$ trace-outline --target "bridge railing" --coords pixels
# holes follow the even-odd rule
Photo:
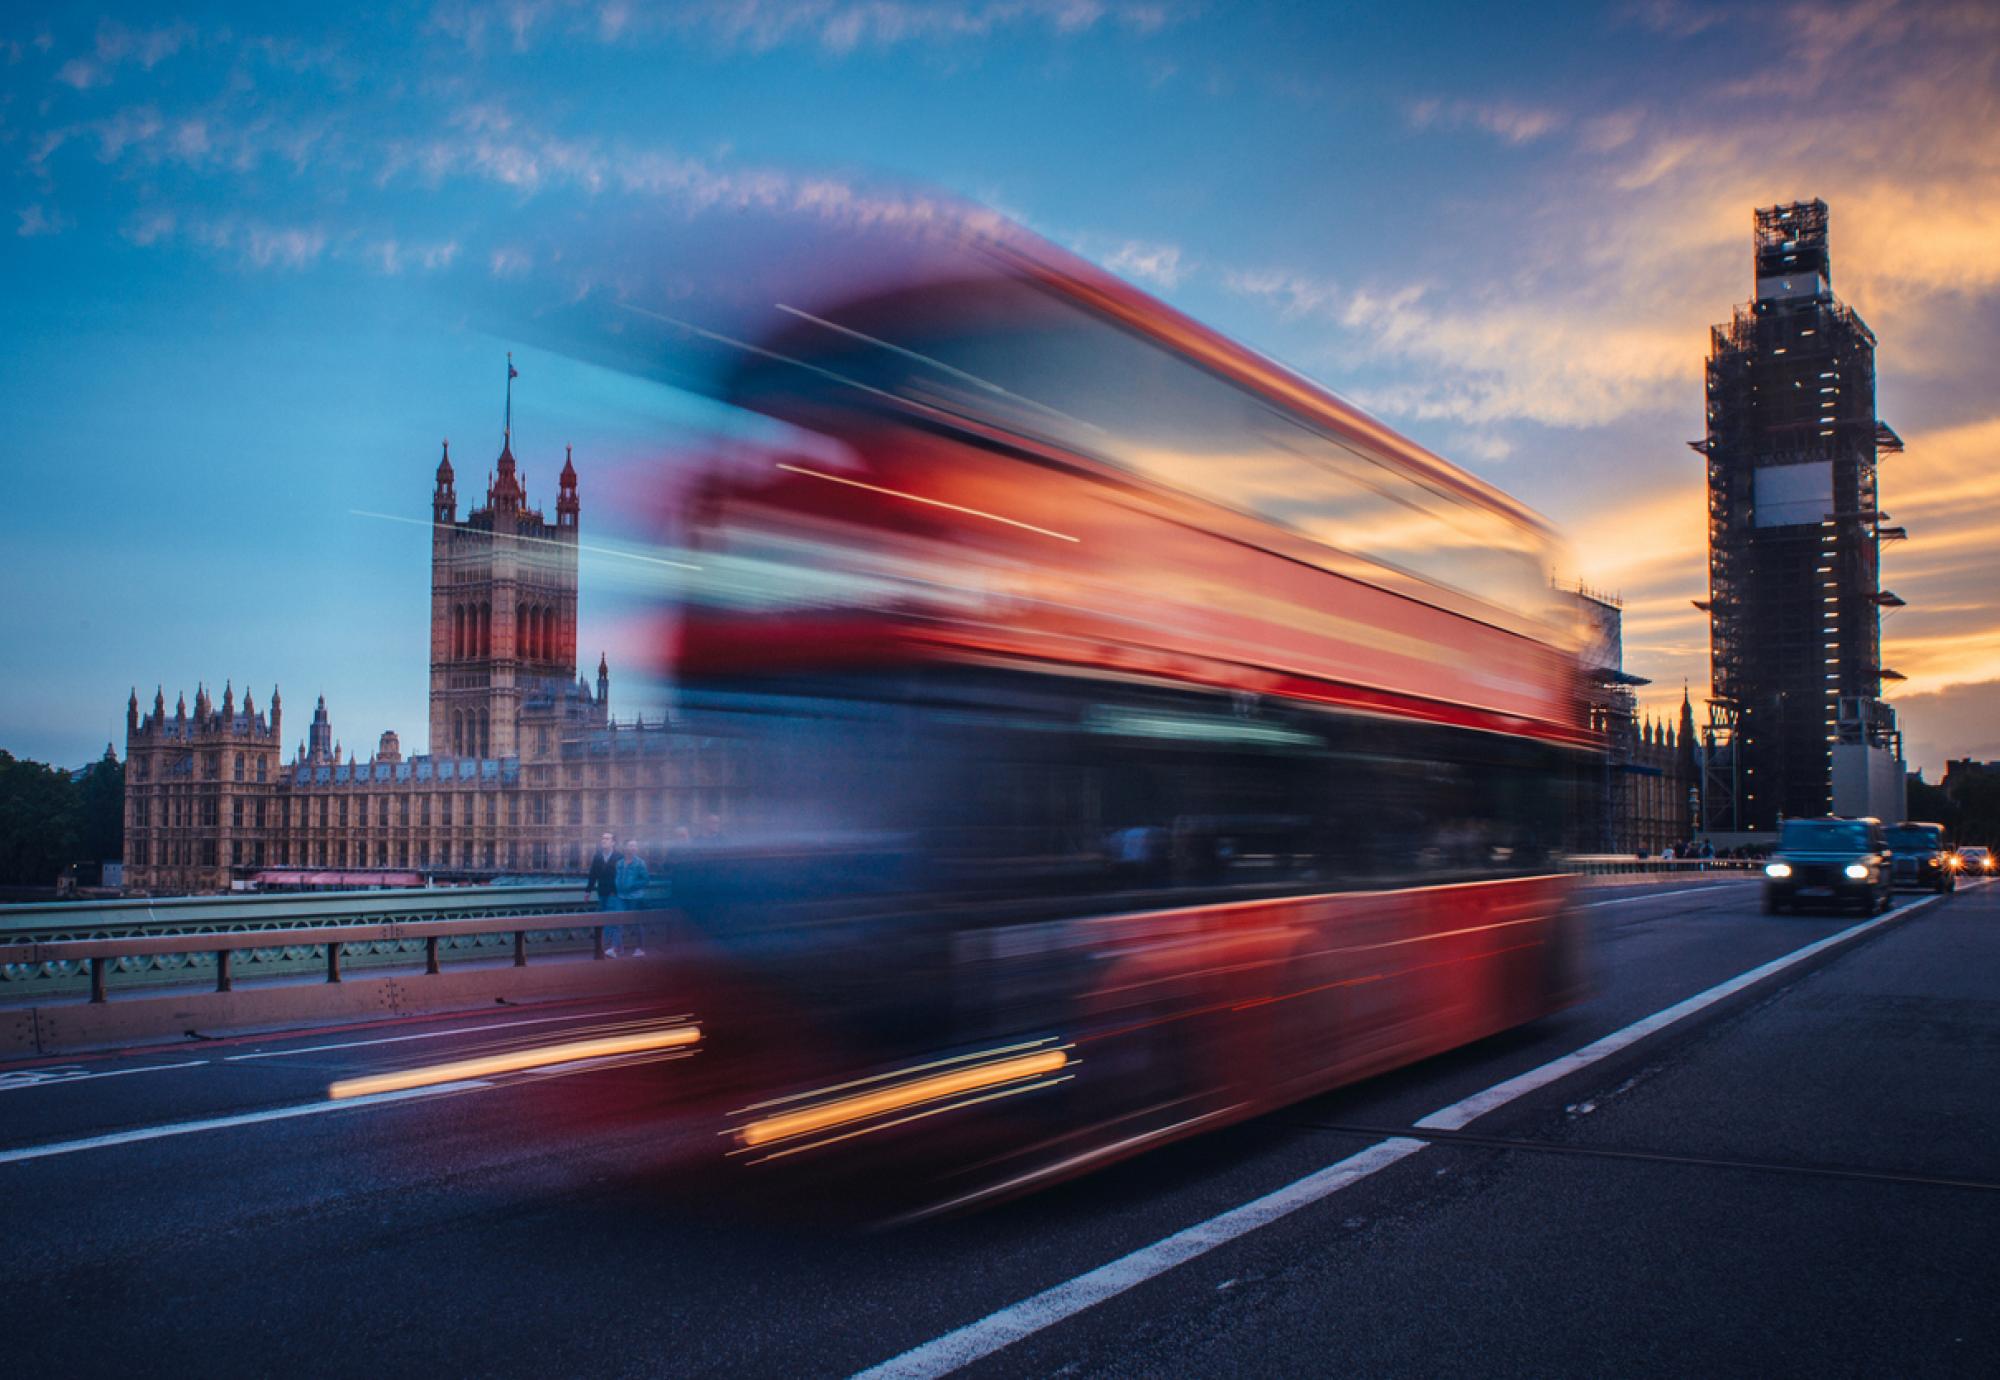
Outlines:
[[[383,967],[385,963],[357,964],[356,959],[385,959],[392,965],[414,966],[420,955],[424,973],[439,975],[448,951],[486,947],[485,957],[506,956],[514,967],[527,967],[532,937],[539,952],[604,959],[603,926],[579,924],[577,915],[569,914],[469,920],[438,920],[409,923],[324,925],[301,931],[296,937],[311,942],[273,946],[259,941],[267,936],[242,930],[0,944],[0,965],[38,969],[56,965],[87,976],[89,1002],[106,1002],[115,972],[151,971],[150,959],[178,958],[182,981],[198,980],[220,992],[232,991],[238,977],[296,976],[298,967],[281,974],[264,955],[280,950],[310,949],[310,964],[330,983],[340,983],[356,966]],[[487,946],[459,945],[455,940],[494,940]],[[645,918],[640,913],[611,917],[630,923]]]
[[[1571,855],[1564,860],[1564,870],[1581,875],[1603,876],[1618,875],[1672,875],[1686,873],[1746,873],[1761,870],[1762,861],[1749,859],[1697,858],[1681,859],[1641,858],[1627,854]]]
[[[0,907],[0,1005],[31,1004],[95,994],[207,985],[226,991],[239,978],[297,978],[332,969],[389,970],[424,962],[431,972],[446,959],[525,960],[528,953],[587,956],[596,946],[597,924],[578,921],[594,909],[580,882],[572,885],[501,886],[389,891],[147,899]]]

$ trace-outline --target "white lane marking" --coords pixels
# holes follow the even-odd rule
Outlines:
[[[926,1380],[953,1372],[1298,1209],[1341,1190],[1412,1155],[1428,1143],[1408,1137],[1391,1137],[1243,1206],[1232,1209],[858,1373],[856,1380]],[[1414,1124],[1420,1129],[1460,1129],[1472,1120],[1554,1080],[1584,1068],[1775,973],[1944,898],[1931,896],[1852,926],[1717,985],[1550,1063],[1434,1112]]]
[[[20,1070],[0,1075],[0,1092],[50,1086],[96,1079],[195,1067],[209,1064],[209,1060],[202,1059],[179,1063],[123,1069],[88,1072],[80,1066]]]
[[[1747,877],[1720,882],[1715,882],[1663,892],[1656,892],[1582,904],[1578,909],[1586,909],[1660,899],[1705,891],[1711,891],[1727,885],[1740,885],[1753,879]]]
[[[1475,1119],[1515,1099],[1595,1063],[1770,976],[1942,898],[1934,897],[1912,902],[1790,952],[1629,1025],[1564,1056],[1435,1111],[1414,1123],[1418,1129],[1460,1130]]]
[[[487,1031],[568,1021],[589,1020],[652,1009],[643,1007],[504,1022],[403,1035],[237,1055],[224,1057],[229,1063],[315,1053],[393,1043],[449,1037],[455,1035],[476,1035]]]
[[[1042,1329],[1126,1291],[1212,1249],[1305,1207],[1425,1148],[1426,1141],[1392,1137],[1251,1202],[1213,1217],[859,1373],[857,1380],[902,1380],[946,1375]]]
[[[483,1080],[470,1080],[424,1088],[395,1091],[337,1101],[315,1102],[208,1119],[141,1128],[74,1140],[0,1151],[0,1164],[26,1161],[113,1146],[378,1105],[495,1086]]]

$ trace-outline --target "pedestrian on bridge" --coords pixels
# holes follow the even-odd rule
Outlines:
[[[638,839],[627,839],[624,855],[617,863],[615,877],[618,909],[630,911],[642,910],[646,907],[645,892],[652,878],[640,851]],[[635,924],[632,928],[633,956],[644,956],[644,927]]]
[[[621,909],[617,883],[619,857],[614,833],[607,831],[600,835],[599,848],[590,861],[586,885],[587,895],[595,895],[599,912],[617,911]],[[621,926],[607,925],[602,928],[607,957],[616,957],[618,945],[622,937]]]

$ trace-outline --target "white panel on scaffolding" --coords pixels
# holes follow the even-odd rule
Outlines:
[[[1755,526],[1759,528],[1807,524],[1818,525],[1833,511],[1831,461],[1814,461],[1805,463],[1759,467],[1754,472],[1753,512]]]

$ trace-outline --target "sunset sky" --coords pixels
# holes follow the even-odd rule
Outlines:
[[[1989,3],[1483,5],[1180,3],[1170,0],[736,0],[363,4],[273,19],[267,6],[8,7],[0,22],[1,412],[11,503],[0,748],[75,765],[122,741],[126,690],[283,686],[292,739],[322,691],[344,740],[365,754],[385,727],[423,746],[429,543],[421,527],[365,515],[424,517],[440,437],[451,436],[465,495],[498,451],[505,351],[517,353],[517,444],[533,499],[547,505],[567,441],[591,495],[646,458],[645,438],[701,412],[494,326],[494,294],[610,226],[666,225],[689,242],[727,240],[734,216],[851,219],[922,187],[993,207],[1312,376],[1553,517],[1572,539],[1576,577],[1625,597],[1627,668],[1652,678],[1656,709],[1707,686],[1705,541],[1699,437],[1707,330],[1751,294],[1751,208],[1816,195],[1831,204],[1834,289],[1879,335],[1879,410],[1909,446],[1884,462],[1884,505],[1913,538],[1887,550],[1884,583],[1909,602],[1883,623],[1913,761],[1934,779],[1946,756],[2000,757],[2000,551],[2000,7]],[[617,636],[586,561],[583,639],[588,660]]]

